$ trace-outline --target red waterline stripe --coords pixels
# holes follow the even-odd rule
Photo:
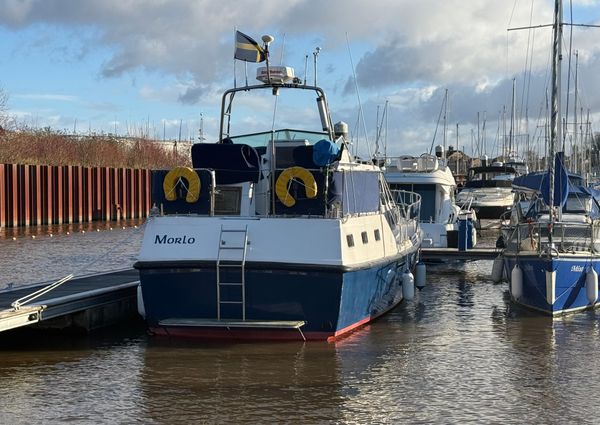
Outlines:
[[[333,336],[328,337],[327,340],[328,342],[332,342],[340,338],[345,334],[355,330],[360,327],[365,325],[375,318],[369,316],[355,323],[335,332]]]

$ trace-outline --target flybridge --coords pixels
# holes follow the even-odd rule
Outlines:
[[[284,84],[293,82],[295,79],[294,70],[292,67],[280,66],[272,66],[268,67],[259,67],[257,70],[257,80],[262,82],[266,84],[270,83],[279,84]]]

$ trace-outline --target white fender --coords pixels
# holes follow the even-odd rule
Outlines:
[[[137,289],[137,308],[138,312],[142,318],[146,318],[145,308],[144,304],[143,299],[142,289],[140,284],[138,284]]]
[[[556,299],[556,271],[546,271],[546,300],[548,304],[552,306]]]
[[[413,300],[415,295],[414,276],[410,271],[406,271],[402,277],[402,292],[404,300]]]
[[[514,300],[518,300],[522,297],[523,291],[523,276],[521,268],[516,263],[513,269],[512,268],[511,277],[510,288],[512,296]]]
[[[586,292],[587,298],[590,304],[594,305],[598,298],[598,275],[596,271],[590,265],[590,267],[586,274]]]

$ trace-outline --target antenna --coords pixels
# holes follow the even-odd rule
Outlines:
[[[283,65],[283,61],[285,48],[285,43],[286,35],[285,33],[283,34],[282,47],[280,57],[280,65]]]
[[[306,87],[307,77],[307,65],[309,56],[307,53],[305,56],[304,77],[304,84]]]
[[[360,122],[362,123],[366,143],[369,153],[369,157],[373,157],[370,151],[370,145],[368,139],[368,134],[362,106],[356,73],[353,61],[350,47],[349,42],[348,33],[346,33],[346,41],[350,63],[352,71],[353,80],[357,97],[359,113],[358,115],[357,130]],[[354,146],[355,150],[353,154],[358,155],[359,149],[359,141],[358,130],[357,132],[356,145]]]
[[[264,43],[266,48],[268,48],[270,44],[274,41],[274,37],[270,35],[264,35],[262,36],[262,40]]]
[[[274,37],[270,35],[263,35],[262,38],[263,44],[264,42],[264,47],[266,63],[267,73],[267,78],[270,85],[271,82],[270,74],[269,59],[269,45],[274,41]]]
[[[200,121],[199,134],[198,139],[201,144],[203,142],[207,139],[204,137],[203,122],[203,115],[204,114],[200,113]]]
[[[313,51],[314,63],[314,85],[317,86],[317,68],[318,56],[321,50],[321,48],[320,47],[316,47],[314,53]]]

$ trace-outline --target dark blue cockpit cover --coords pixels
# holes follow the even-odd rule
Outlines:
[[[527,190],[540,193],[547,206],[550,202],[549,171],[545,172],[535,172],[525,175],[516,177],[513,181],[513,187],[517,190]],[[566,202],[568,197],[570,184],[569,183],[569,176],[563,162],[563,153],[559,152],[555,154],[554,181],[554,193],[553,206],[563,206]]]
[[[216,144],[210,143],[200,143],[192,145],[192,162],[194,168],[212,169],[215,170],[216,184],[233,184],[243,182],[257,182],[259,178],[259,156],[255,148],[245,144],[220,143]]]

